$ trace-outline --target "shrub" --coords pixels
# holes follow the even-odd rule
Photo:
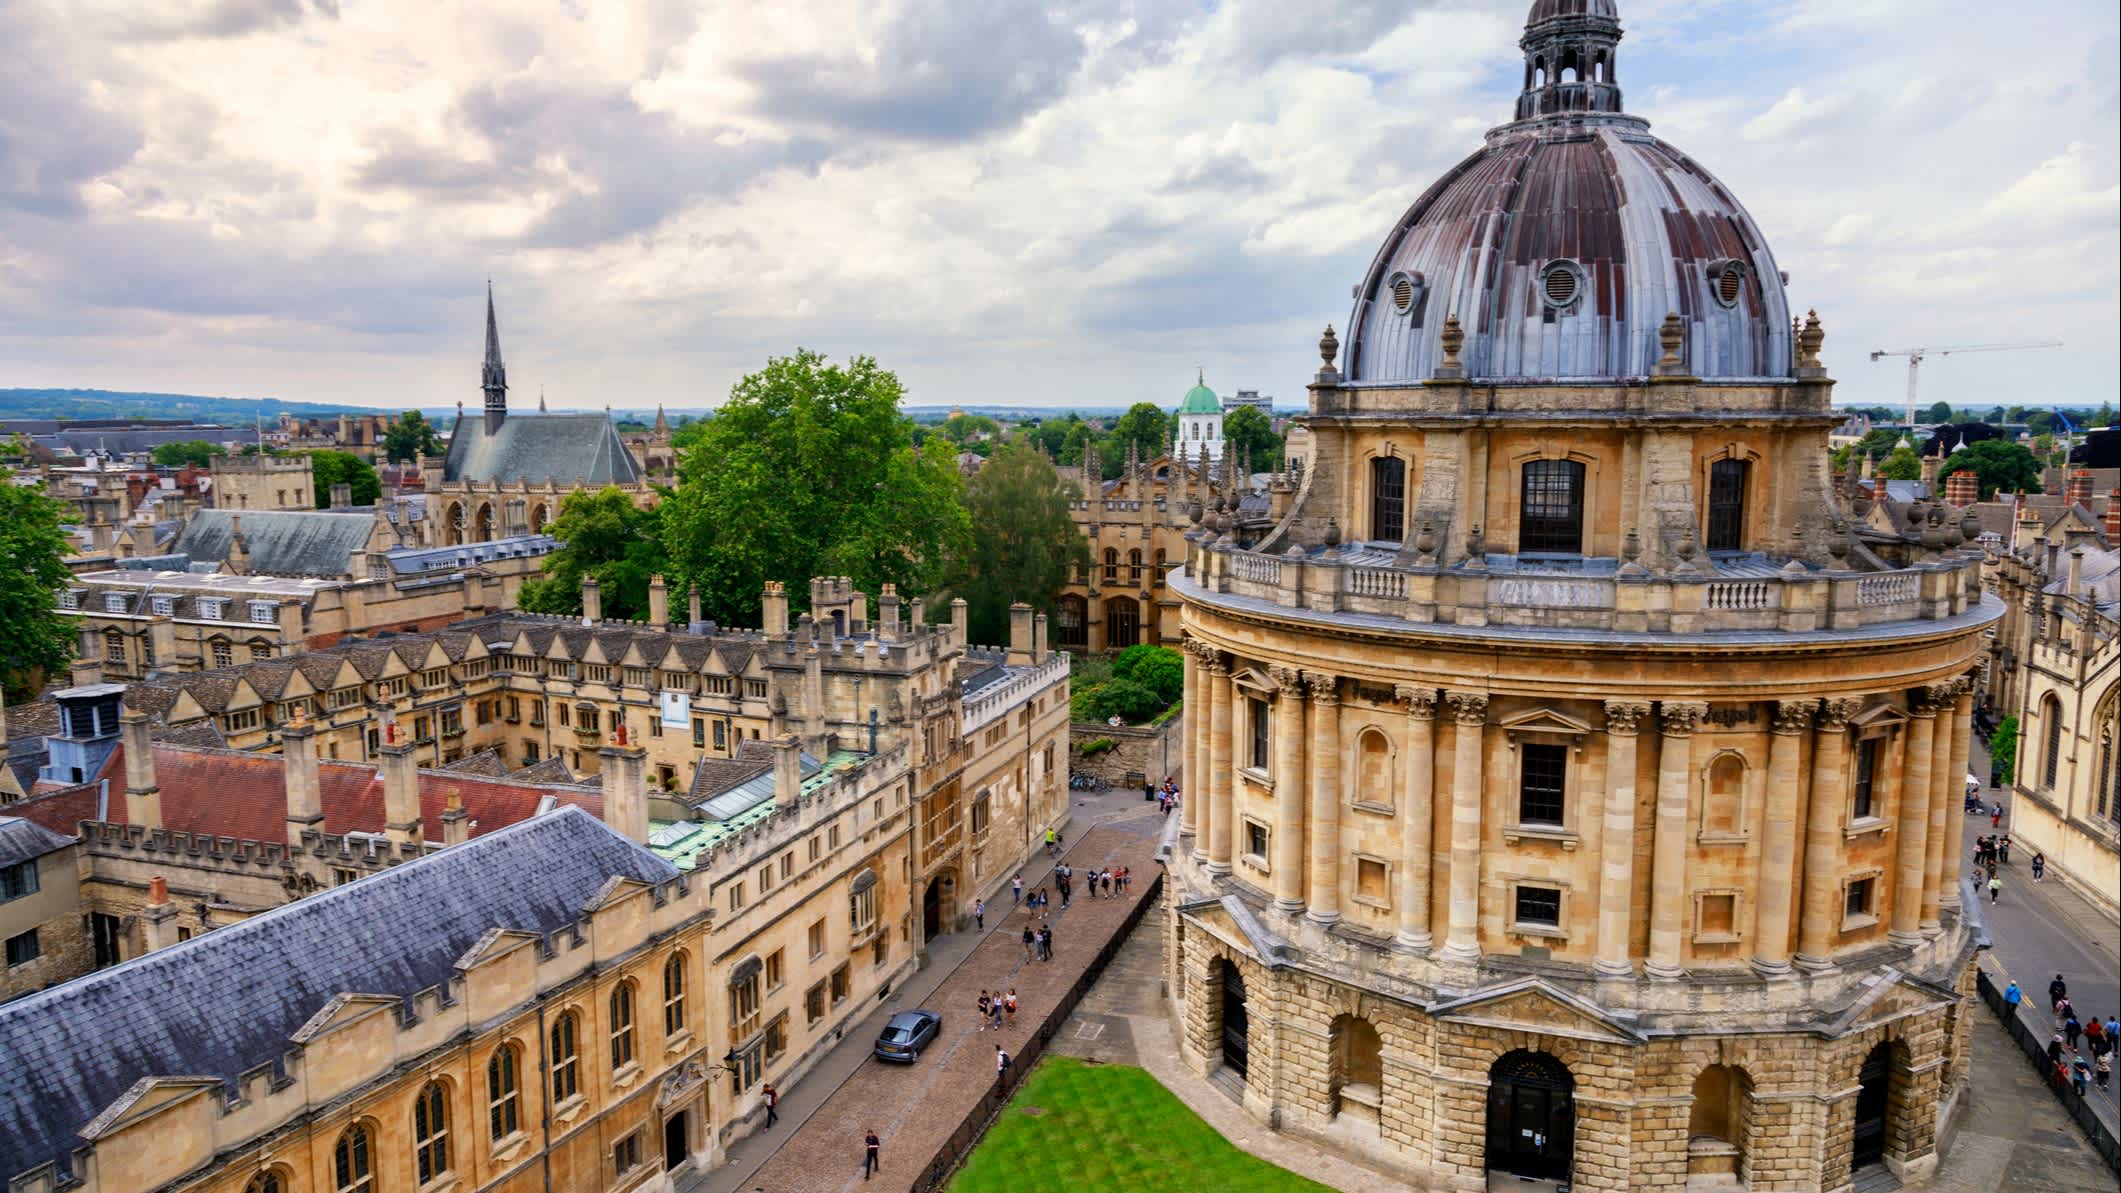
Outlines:
[[[1099,738],[1085,743],[1079,747],[1078,753],[1085,759],[1115,749],[1117,744],[1112,738]]]
[[[1103,720],[1116,716],[1129,723],[1137,723],[1155,716],[1166,704],[1153,690],[1131,680],[1116,678],[1089,693],[1088,710],[1096,720]]]
[[[2015,755],[2020,724],[2017,717],[2012,715],[2003,719],[1996,727],[1990,737],[1990,755],[1995,784],[2000,786],[2012,784],[2015,778]]]
[[[1114,661],[1112,670],[1115,677],[1138,683],[1156,694],[1163,703],[1167,704],[1179,698],[1183,691],[1184,667],[1183,655],[1173,648],[1143,644],[1123,650]]]

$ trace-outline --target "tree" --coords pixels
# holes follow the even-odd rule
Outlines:
[[[2016,443],[1996,437],[1974,442],[1953,453],[1944,464],[1941,474],[1947,477],[1961,470],[1972,470],[1977,476],[1981,499],[1988,500],[1998,491],[2039,493],[2041,468],[2031,451]]]
[[[1265,413],[1253,406],[1238,406],[1225,415],[1223,426],[1224,451],[1236,453],[1239,459],[1249,458],[1255,469],[1267,471],[1278,470],[1282,461],[1283,438],[1274,432],[1271,421]]]
[[[1064,418],[1041,420],[1024,429],[1024,436],[1039,445],[1051,457],[1059,459],[1072,432],[1083,424],[1079,414],[1072,412]]]
[[[314,504],[317,509],[330,509],[330,490],[334,484],[345,483],[351,485],[351,503],[356,506],[371,506],[380,499],[381,489],[379,478],[373,466],[349,453],[337,451],[318,451],[310,453],[314,484]]]
[[[1089,563],[1089,552],[1083,536],[1070,520],[1068,503],[1078,496],[1074,486],[1063,481],[1054,466],[1028,444],[1014,443],[1002,446],[964,488],[971,535],[950,579],[950,590],[968,602],[969,631],[974,642],[997,643],[1008,640],[1008,606],[1019,600],[1051,615],[1072,567]]]
[[[809,578],[847,574],[861,590],[874,594],[888,581],[909,595],[932,592],[961,553],[969,527],[954,452],[937,443],[917,451],[897,406],[904,393],[898,378],[866,356],[831,365],[817,352],[799,350],[738,381],[726,403],[681,458],[679,483],[664,512],[663,538],[678,571],[700,589],[706,615],[728,625],[757,625],[761,588],[768,579],[788,583],[794,608],[806,605]]]
[[[2016,715],[2006,716],[1996,727],[1989,737],[1989,750],[1991,766],[1991,781],[1995,786],[2011,785],[2015,778],[2015,760],[2020,724]]]
[[[1917,416],[1921,421],[1934,424],[1942,424],[1951,421],[1952,409],[1949,403],[1940,400],[1932,404]]]
[[[1179,699],[1183,693],[1184,671],[1184,655],[1171,647],[1148,644],[1139,644],[1122,651],[1113,662],[1114,679],[1134,682],[1155,693],[1165,706]]]
[[[412,461],[417,453],[435,457],[443,453],[444,445],[436,428],[417,410],[406,411],[386,432],[380,445],[385,458],[392,462],[402,463]]]
[[[213,457],[223,454],[221,447],[207,441],[193,440],[158,444],[151,453],[152,462],[157,466],[176,468],[186,466],[201,468],[210,467]]]
[[[517,607],[528,612],[573,615],[581,612],[580,590],[585,575],[597,578],[604,617],[634,621],[649,616],[648,592],[651,576],[668,571],[657,511],[637,509],[628,493],[614,486],[594,492],[580,491],[569,494],[547,530],[561,545],[543,559],[543,577],[525,583],[517,595]]]
[[[1914,448],[1901,447],[1893,450],[1877,468],[1876,475],[1887,480],[1915,480],[1921,477],[1920,458]]]
[[[1061,465],[1073,467],[1082,464],[1089,447],[1097,438],[1088,423],[1078,421],[1066,431],[1057,459]]]
[[[1144,685],[1124,678],[1115,678],[1091,691],[1085,702],[1088,711],[1100,721],[1115,716],[1126,722],[1141,722],[1154,718],[1168,703]]]
[[[1143,459],[1152,459],[1161,454],[1165,438],[1168,418],[1165,412],[1153,403],[1134,403],[1114,424],[1108,458],[1116,459],[1120,467],[1124,467],[1124,459],[1129,443],[1137,446]]]
[[[72,549],[61,527],[69,507],[45,494],[41,486],[17,486],[6,472],[0,470],[0,683],[10,704],[33,699],[47,675],[67,670],[77,647],[75,620],[58,611],[58,594],[72,578],[65,561]]]
[[[982,436],[995,436],[1000,432],[999,424],[986,416],[967,414],[958,414],[945,420],[939,429],[941,435],[960,445],[964,445]]]

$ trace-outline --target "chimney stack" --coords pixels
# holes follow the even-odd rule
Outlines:
[[[165,877],[158,875],[150,879],[149,901],[142,916],[146,948],[149,953],[159,951],[177,943],[176,910],[170,901]]]
[[[636,843],[645,844],[649,837],[648,797],[644,786],[645,750],[628,745],[628,732],[623,724],[614,729],[614,743],[601,748],[603,818],[608,827]]]
[[[801,771],[799,742],[793,735],[784,735],[773,742],[775,803],[784,811],[795,807],[800,795]]]
[[[957,646],[969,646],[969,619],[967,602],[962,598],[954,598],[951,603],[951,622]]]
[[[582,616],[588,622],[600,622],[602,618],[600,587],[595,577],[586,574],[581,581],[581,594]]]
[[[879,632],[881,638],[886,641],[895,640],[900,635],[900,610],[901,602],[894,583],[884,583],[878,599],[879,621],[880,625]]]
[[[926,626],[925,607],[925,599],[920,597],[914,597],[910,605],[910,633],[917,634],[922,633]]]
[[[649,615],[649,625],[660,628],[667,627],[669,623],[669,605],[668,590],[664,577],[660,574],[653,574],[648,585]]]
[[[2063,591],[2065,596],[2075,599],[2083,597],[2082,584],[2084,549],[2081,545],[2071,548],[2068,554],[2065,585]]]
[[[2104,514],[2104,530],[2109,548],[2121,548],[2121,488],[2115,488],[2110,492]]]
[[[148,829],[163,828],[160,799],[147,715],[129,708],[120,715],[121,740],[126,756],[126,810],[129,824]]]
[[[337,510],[351,508],[353,504],[351,487],[350,483],[342,482],[331,485],[329,489],[329,498],[330,508]]]
[[[2091,501],[2091,472],[2086,469],[2075,469],[2069,473],[2065,490],[2065,506],[2084,506],[2088,511]]]
[[[697,585],[688,585],[688,627],[694,632],[701,632],[703,625],[702,604]]]
[[[1947,504],[1957,508],[1965,508],[1978,502],[1978,479],[1972,471],[1962,469],[1954,472],[1947,478],[1945,500]]]
[[[411,742],[400,740],[400,729],[394,722],[385,726],[386,743],[381,748],[384,785],[385,828],[390,841],[399,848],[417,851],[424,848],[419,792],[418,768],[413,756],[415,747]]]
[[[282,730],[287,841],[291,850],[300,850],[303,846],[304,831],[324,832],[324,818],[321,806],[320,780],[313,725],[304,717],[288,724]]]
[[[1033,665],[1044,663],[1049,656],[1048,639],[1048,615],[1040,611],[1034,618],[1033,653]]]
[[[460,790],[453,787],[448,790],[446,807],[442,817],[443,840],[445,847],[461,844],[468,840],[469,828],[469,817],[463,806]]]
[[[1033,662],[1033,624],[1034,612],[1031,606],[1020,601],[1009,606],[1009,637],[1007,662],[1012,665],[1028,665]]]
[[[764,586],[762,597],[762,630],[768,638],[786,638],[788,631],[788,601],[784,585],[778,581],[768,581]]]

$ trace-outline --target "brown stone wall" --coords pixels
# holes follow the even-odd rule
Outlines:
[[[1069,727],[1069,769],[1099,775],[1115,787],[1121,785],[1130,772],[1145,776],[1148,782],[1160,784],[1166,776],[1180,775],[1183,770],[1182,758],[1186,737],[1183,711],[1162,724],[1151,727],[1116,727],[1094,722],[1073,722]],[[1087,757],[1080,752],[1085,744],[1109,738],[1116,746]]]

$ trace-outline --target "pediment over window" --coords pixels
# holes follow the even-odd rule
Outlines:
[[[1257,668],[1249,667],[1231,674],[1231,683],[1237,687],[1244,689],[1266,699],[1272,699],[1278,694],[1279,688],[1271,676]]]
[[[1909,718],[1905,713],[1889,704],[1877,704],[1849,718],[1848,729],[1853,734],[1893,729],[1906,723]]]
[[[1540,707],[1515,714],[1500,720],[1499,724],[1508,735],[1542,734],[1568,736],[1585,736],[1594,731],[1592,725],[1548,707]]]

